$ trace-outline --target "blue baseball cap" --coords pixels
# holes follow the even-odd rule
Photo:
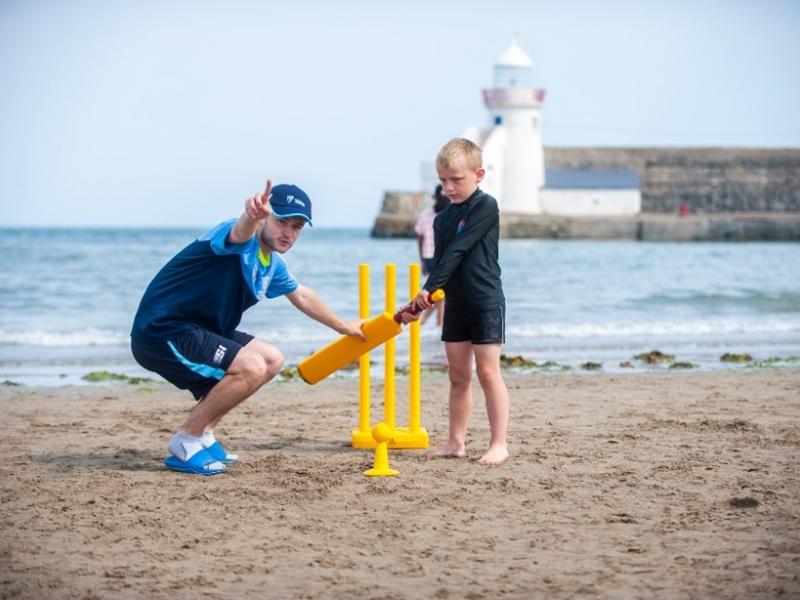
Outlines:
[[[312,226],[311,200],[305,192],[297,186],[289,184],[280,184],[273,187],[271,191],[270,202],[273,213],[278,217],[282,218],[299,217],[303,218]]]

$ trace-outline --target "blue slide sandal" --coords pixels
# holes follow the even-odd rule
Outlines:
[[[189,460],[183,461],[172,455],[165,458],[164,463],[167,468],[175,471],[192,474],[205,475],[214,475],[226,472],[227,468],[206,468],[209,464],[220,461],[210,454],[207,450],[203,449],[194,454]]]
[[[233,454],[229,454],[224,448],[219,441],[216,441],[205,450],[218,461],[228,464],[233,464],[239,461],[239,456]]]

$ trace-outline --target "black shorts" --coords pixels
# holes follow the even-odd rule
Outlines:
[[[218,335],[201,328],[197,327],[168,341],[156,343],[143,342],[131,339],[131,348],[134,358],[143,368],[156,373],[180,389],[188,389],[198,400],[204,396],[223,378],[238,352],[254,338],[250,335],[236,330],[227,336]]]
[[[485,307],[469,307],[446,302],[441,340],[445,342],[463,342],[468,341],[474,344],[503,344],[505,340],[505,302],[496,305]]]

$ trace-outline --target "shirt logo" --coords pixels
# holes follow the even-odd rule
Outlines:
[[[465,219],[461,219],[458,224],[456,230],[456,234],[458,234],[462,232],[466,225],[466,221]]]
[[[219,365],[223,359],[227,351],[226,347],[222,345],[219,345],[215,352],[213,359],[213,363]]]

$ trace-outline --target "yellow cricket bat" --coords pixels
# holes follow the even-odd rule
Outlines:
[[[310,384],[315,384],[353,361],[359,357],[397,335],[402,331],[401,320],[403,313],[417,314],[419,310],[414,305],[408,304],[393,315],[387,311],[365,322],[362,327],[365,337],[364,341],[357,336],[343,336],[300,362],[298,366],[299,373],[303,380]],[[438,289],[430,295],[431,301],[438,302],[444,298],[444,290]]]

